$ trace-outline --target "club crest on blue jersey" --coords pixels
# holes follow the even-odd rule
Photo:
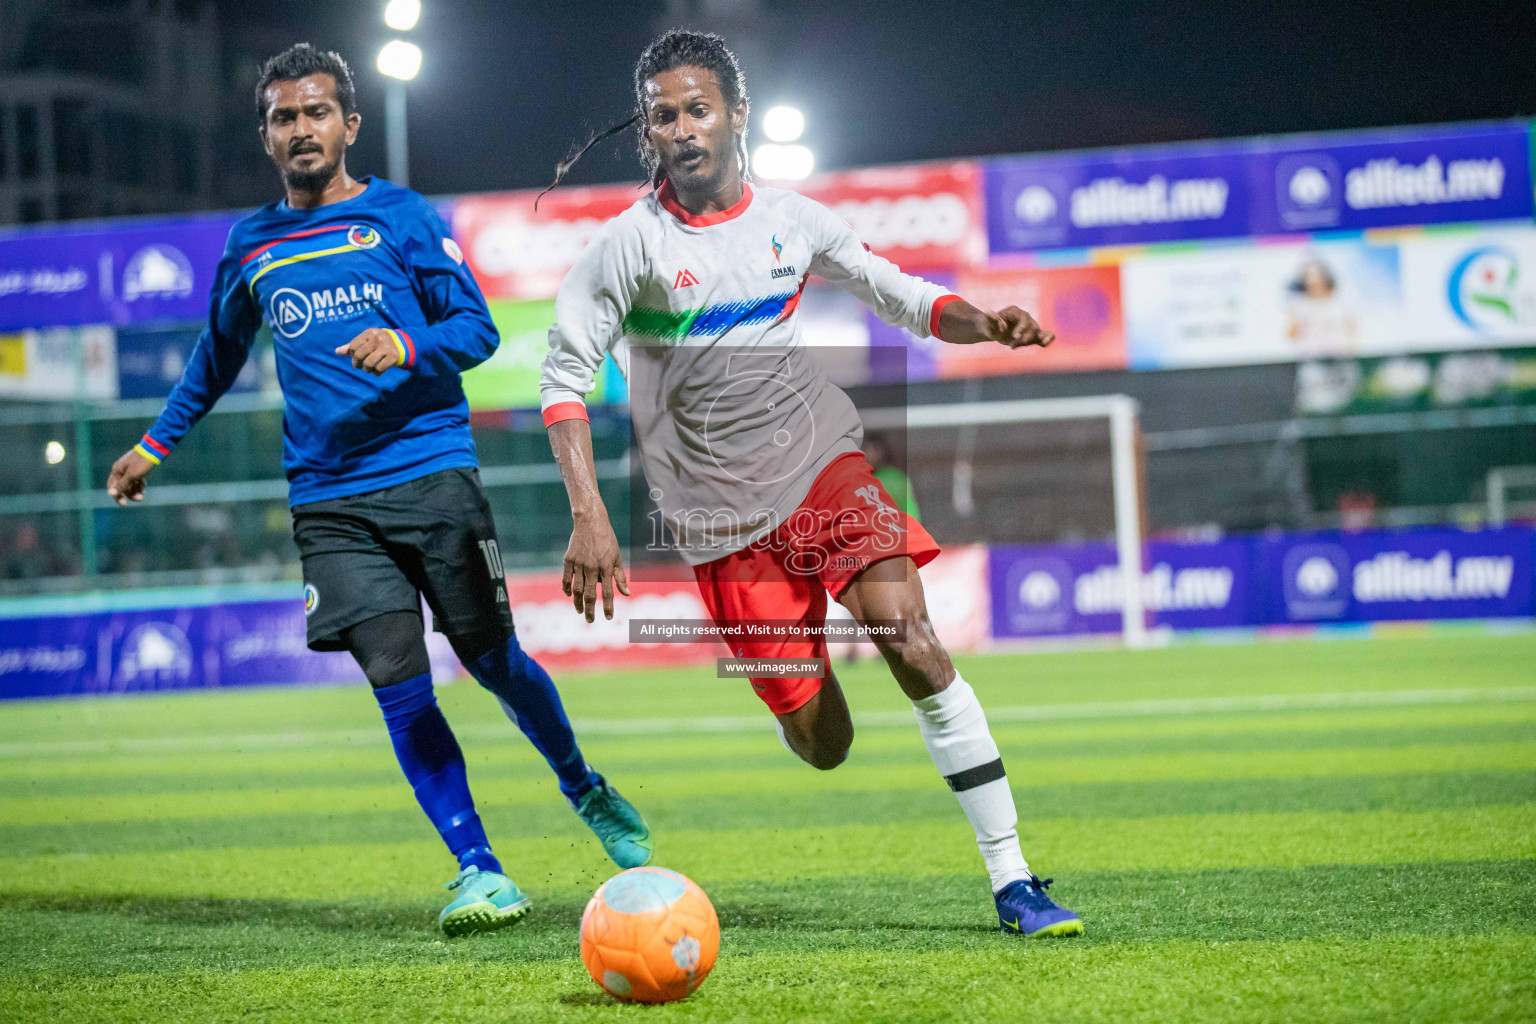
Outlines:
[[[379,245],[382,239],[378,231],[367,225],[353,225],[348,229],[346,237],[349,244],[360,249],[371,249]]]
[[[317,588],[312,584],[306,584],[303,591],[304,599],[304,606],[306,618],[313,614],[318,607],[319,601],[319,596]]]

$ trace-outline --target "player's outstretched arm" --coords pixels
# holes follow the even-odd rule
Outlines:
[[[237,239],[238,226],[233,229],[215,273],[212,311],[178,383],[172,390],[161,413],[144,437],[114,463],[107,482],[107,494],[120,506],[143,500],[146,477],[233,384],[247,360],[261,316],[241,275],[240,245]]]
[[[886,322],[924,336],[935,335],[945,342],[960,344],[995,342],[1014,348],[1051,345],[1055,335],[1041,327],[1029,313],[1014,305],[995,311],[981,309],[938,286],[902,272],[898,267],[875,254],[860,242],[849,225],[821,204],[801,199],[802,224],[816,247],[810,270],[858,298]]]
[[[1015,349],[1032,346],[1047,347],[1056,339],[1054,333],[1043,329],[1029,313],[1017,306],[1010,306],[998,311],[983,310],[962,299],[956,298],[944,305],[940,313],[937,333],[941,340],[955,344],[975,344],[985,342],[996,342]]]
[[[626,597],[630,594],[619,545],[598,488],[589,421],[580,417],[561,420],[549,425],[548,432],[552,449],[566,486],[573,516],[573,531],[564,560],[562,586],[564,593],[573,598],[574,607],[590,622],[594,621],[599,589],[605,618],[613,619],[615,589]]]

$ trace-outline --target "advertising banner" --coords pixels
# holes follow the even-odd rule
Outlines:
[[[1092,633],[1114,633],[1122,630],[1123,580],[1114,546],[1107,544],[1064,546],[994,546],[991,550],[992,629],[995,639],[1014,639]],[[1235,627],[1249,624],[1251,613],[1250,542],[1241,539],[1208,544],[1149,544],[1141,592],[1152,624],[1184,629]]]
[[[992,255],[1036,249],[1134,244],[1245,235],[1249,232],[1250,218],[1246,155],[1231,143],[1193,147],[1123,150],[1111,152],[1006,158],[985,164],[985,194],[989,246]]]
[[[113,327],[96,325],[71,328],[52,328],[0,334],[0,395],[31,400],[65,400],[80,395],[92,400],[111,400],[119,397],[118,359]]]
[[[1297,367],[1295,409],[1301,415],[1340,415],[1411,412],[1470,407],[1536,404],[1536,348],[1407,355],[1370,359],[1306,362]]]
[[[539,382],[542,364],[548,352],[548,332],[555,320],[553,300],[510,302],[502,300],[487,300],[488,309],[500,335],[500,344],[489,360],[463,373],[462,382],[466,397],[472,411],[540,408]],[[622,403],[627,395],[627,389],[616,364],[610,355],[599,369],[588,402],[592,404]]]
[[[1405,240],[1402,244],[1402,277],[1407,319],[1413,338],[1427,342],[1438,338],[1448,343],[1439,347],[1475,347],[1536,342],[1536,227],[1524,226],[1464,232],[1432,233]]]
[[[971,161],[880,168],[823,174],[795,184],[794,190],[825,204],[849,222],[871,250],[912,271],[982,262],[986,256],[979,166]],[[563,277],[603,224],[649,194],[644,186],[618,185],[583,188],[559,188],[546,194],[534,211],[536,189],[462,197],[454,203],[452,228],[487,298],[534,300],[553,298]]]
[[[303,599],[214,601],[214,595],[192,591],[184,603],[159,607],[133,607],[133,595],[118,595],[120,607],[71,613],[51,610],[40,615],[0,616],[0,699],[47,696],[89,695],[240,686],[363,682],[363,675],[348,652],[311,652],[306,645]],[[435,678],[450,681],[463,673],[444,635],[428,630],[427,644]]]
[[[488,300],[487,305],[500,335],[500,344],[489,360],[466,372],[462,379],[465,394],[472,410],[513,408],[538,408],[540,404],[539,377],[542,363],[548,352],[548,330],[555,321],[553,300],[510,302],[502,300]]]
[[[1057,333],[1052,346],[1014,351],[998,345],[948,345],[931,338],[938,376],[944,378],[1028,372],[1076,371],[1125,368],[1127,362],[1120,290],[1120,268],[1116,265],[963,270],[958,276],[957,292],[983,308],[998,309],[1014,304],[1032,312],[1044,327]]]
[[[1524,121],[1488,124],[1372,130],[1321,135],[1226,140],[1195,145],[1017,157],[989,161],[984,168],[988,243],[993,255],[1039,249],[1121,245],[1450,223],[1532,219],[1533,209],[1530,128]]]
[[[829,207],[851,225],[857,235],[872,251],[908,271],[946,269],[983,263],[987,255],[980,166],[972,161],[894,166],[819,174],[790,187],[794,190]]]
[[[1256,575],[1265,598],[1260,620],[1278,624],[1531,616],[1533,612],[1533,556],[1536,552],[1536,533],[1527,527],[1471,532],[1437,529],[1404,532],[1332,533],[1256,539]]]
[[[536,189],[460,197],[454,207],[452,229],[469,265],[487,299],[545,300],[554,298],[560,282],[601,226],[647,194],[633,185],[576,188],[560,187],[544,195],[535,211]]]
[[[190,322],[185,325],[148,328],[124,328],[117,332],[116,357],[120,399],[165,398],[179,381],[203,328],[201,323]],[[264,345],[259,336],[257,343],[230,389],[230,393],[252,392],[268,388],[277,391],[275,364],[267,365],[273,359],[269,340]]]
[[[206,320],[213,276],[235,214],[218,215],[81,230],[33,231],[0,235],[0,330],[59,325],[102,324],[122,325],[162,320]]]
[[[306,650],[302,601],[248,602],[143,610],[122,610],[70,615],[0,619],[0,698],[104,694],[174,689],[361,680],[361,673],[348,653],[318,654]]]
[[[1344,241],[1249,246],[1234,244],[1200,250],[1138,254],[1121,264],[1121,284],[1130,365],[1139,370],[1289,361],[1306,358],[1350,356],[1368,352],[1390,352],[1414,344],[1417,333],[1406,319],[1399,246]]]
[[[1530,129],[1524,122],[1447,128],[1392,129],[1256,141],[1253,156],[1255,196],[1251,234],[1260,235],[1299,231],[1355,230],[1389,226],[1531,218],[1533,214]]]
[[[707,662],[727,653],[723,645],[712,643],[630,643],[630,619],[659,620],[707,620],[710,616],[693,581],[630,581],[631,597],[616,596],[614,619],[606,620],[600,612],[591,624],[573,609],[571,599],[562,592],[560,572],[516,574],[508,577],[508,592],[522,647],[548,668],[595,671],[610,670],[618,665],[648,667]]]
[[[1380,243],[1353,239],[1222,245],[1208,249],[1138,253],[1121,264],[1121,288],[1130,363],[1134,368],[1174,368],[1526,345],[1536,342],[1536,226],[1423,231]]]

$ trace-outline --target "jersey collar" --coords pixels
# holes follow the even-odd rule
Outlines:
[[[678,202],[670,181],[664,181],[658,191],[658,200],[665,209],[686,225],[694,227],[706,227],[730,221],[739,217],[748,209],[753,197],[753,193],[749,184],[744,181],[742,198],[735,204],[723,211],[701,215],[692,214]]]

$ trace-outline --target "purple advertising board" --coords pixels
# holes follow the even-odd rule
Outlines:
[[[1526,219],[1533,217],[1531,127],[1523,121],[1455,126],[1344,132],[1325,135],[1244,139],[1177,148],[1161,147],[999,159],[986,163],[984,182],[989,242],[992,254],[1051,248],[1133,244],[1320,231],[1352,231],[1388,226]]]
[[[1098,153],[1016,158],[990,161],[985,165],[984,190],[989,242],[992,254],[1047,248],[1115,245],[1246,235],[1250,222],[1247,154],[1232,143],[1197,147],[1121,150],[1108,154]]]
[[[1354,230],[1399,225],[1526,219],[1533,217],[1530,126],[1520,123],[1445,129],[1391,130],[1269,140],[1259,144],[1252,157],[1255,195],[1251,233],[1259,235],[1304,231]]]
[[[279,684],[311,684],[362,681],[362,673],[346,652],[318,653],[307,650],[302,601],[292,600],[236,601],[137,609],[129,607],[98,611],[0,618],[0,699]],[[429,647],[436,671],[455,674],[458,668],[442,635],[429,634]]]
[[[994,638],[1009,639],[1120,631],[1123,596],[1122,579],[1114,546],[1107,544],[1063,546],[995,546],[989,551]],[[1177,629],[1225,628],[1248,625],[1252,616],[1251,573],[1251,542],[1243,539],[1204,544],[1151,543],[1143,575],[1142,595],[1151,623]]]
[[[124,325],[172,322],[202,322],[208,317],[210,288],[231,227],[244,213],[224,212],[187,218],[96,223],[86,226],[0,232],[0,331],[92,324]],[[434,200],[438,211],[451,223],[454,199]]]
[[[43,232],[30,230],[0,236],[0,330],[87,324],[126,324],[168,320],[202,320],[208,317],[208,292],[235,214],[218,214],[213,216]]]
[[[1259,613],[1262,621],[1275,624],[1474,618],[1527,617],[1536,613],[1533,597],[1533,558],[1536,554],[1536,533],[1527,527],[1470,532],[1448,529],[1361,533],[1325,533],[1257,539],[1255,549],[1255,576],[1265,600]]]

